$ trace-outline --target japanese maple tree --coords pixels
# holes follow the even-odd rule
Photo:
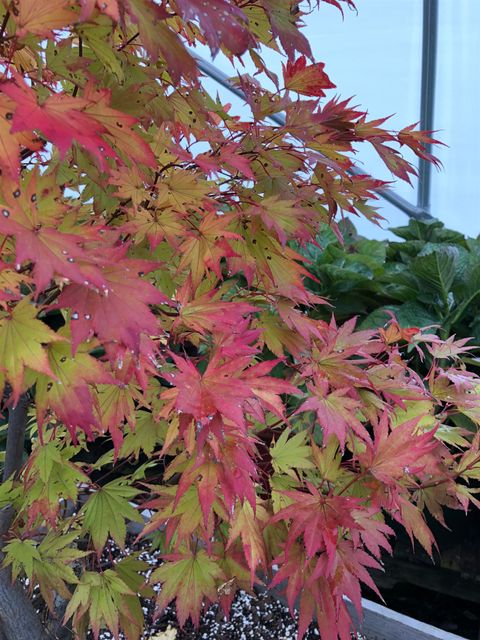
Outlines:
[[[381,568],[381,552],[390,552],[393,520],[431,554],[435,543],[424,516],[426,510],[441,522],[444,507],[467,509],[477,501],[474,482],[480,478],[480,436],[454,427],[449,416],[459,412],[480,424],[479,378],[463,369],[458,355],[471,347],[453,338],[446,342],[417,328],[400,330],[395,319],[377,331],[356,331],[354,320],[340,326],[308,317],[310,308],[329,303],[308,291],[309,264],[296,249],[314,241],[320,224],[335,224],[342,212],[381,219],[371,202],[385,183],[367,174],[353,173],[355,151],[363,144],[372,146],[395,177],[408,181],[416,169],[400,155],[402,146],[435,163],[429,150],[433,135],[409,125],[397,133],[338,95],[323,63],[314,60],[301,28],[304,5],[292,0],[6,0],[0,1],[0,283],[0,384],[7,436],[0,499],[0,638],[16,640],[96,636],[103,628],[136,640],[145,627],[140,598],[156,598],[158,612],[175,600],[179,623],[198,622],[203,607],[218,600],[227,615],[235,592],[260,584],[284,589],[290,607],[299,609],[299,638],[314,619],[324,640],[348,639],[352,625],[344,597],[360,608],[361,583],[376,589],[368,570]],[[256,67],[255,77],[240,73],[233,81],[242,89],[250,112],[244,119],[231,115],[229,105],[206,94],[193,52],[197,42],[238,62],[248,57]],[[134,554],[112,564],[103,550],[112,540],[123,549],[131,521],[141,528],[139,537],[161,547],[162,561],[146,579],[147,565]],[[407,364],[413,348],[432,363],[426,380],[420,379]],[[277,77],[262,61],[267,47],[283,58],[283,77]],[[354,8],[352,0],[318,0],[311,5],[333,4],[339,11]],[[271,124],[270,116],[285,113],[285,125]]]

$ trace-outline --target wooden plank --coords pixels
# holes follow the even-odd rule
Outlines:
[[[358,630],[370,640],[466,640],[457,635],[437,628],[431,625],[421,622],[366,599],[362,599],[363,615],[363,622],[359,622],[357,613],[352,603],[347,600],[347,606]]]

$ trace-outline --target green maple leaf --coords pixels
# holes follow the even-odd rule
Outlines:
[[[135,426],[135,430],[127,434],[124,439],[120,454],[123,457],[127,457],[133,453],[137,459],[142,450],[149,457],[159,444],[163,444],[168,428],[168,424],[165,420],[155,421],[152,412],[138,411],[136,415]]]
[[[56,593],[67,600],[72,596],[67,584],[78,584],[78,579],[71,565],[75,561],[85,556],[88,552],[81,551],[71,545],[78,538],[78,532],[74,531],[68,534],[58,534],[53,531],[48,533],[37,548],[40,555],[40,561],[34,561],[34,569],[35,579],[39,585],[41,593],[50,610],[54,611],[54,598]]]
[[[83,526],[84,530],[89,532],[92,538],[95,549],[100,552],[110,534],[120,547],[124,547],[126,532],[126,520],[143,523],[143,518],[135,508],[129,502],[139,493],[137,489],[125,484],[125,479],[118,479],[107,484],[102,487],[90,497],[82,509],[84,517]]]
[[[15,580],[20,573],[24,572],[28,579],[32,579],[34,571],[34,560],[40,561],[41,557],[35,542],[29,539],[25,540],[15,539],[7,543],[4,548],[5,556],[5,566],[12,566],[12,578]]]
[[[65,613],[64,622],[72,618],[76,629],[80,627],[86,628],[90,622],[95,638],[97,638],[101,629],[106,627],[111,630],[115,637],[118,637],[119,629],[119,621],[122,614],[131,617],[125,598],[136,597],[134,593],[113,569],[108,569],[102,573],[88,571],[84,572],[68,605]],[[142,618],[139,622],[143,622],[143,613]]]
[[[289,438],[289,430],[284,430],[278,439],[270,450],[273,467],[276,472],[283,472],[291,475],[293,469],[309,469],[315,467],[311,460],[311,450],[309,446],[305,444],[306,435],[303,431]]]
[[[46,518],[51,522],[55,521],[63,500],[67,499],[76,500],[80,483],[88,481],[88,477],[80,468],[69,460],[76,451],[74,447],[66,447],[60,448],[54,440],[43,445],[39,445],[34,451],[25,473],[25,478],[28,488],[25,498],[25,507],[28,511],[28,522],[32,527],[38,517]]]
[[[0,390],[4,387],[5,381],[9,382],[12,387],[15,402],[24,388],[24,369],[28,368],[51,377],[54,375],[51,369],[46,351],[42,345],[66,340],[55,333],[44,323],[36,319],[38,311],[27,297],[16,305],[11,312],[4,314],[0,319]]]
[[[194,624],[198,625],[200,613],[204,599],[214,602],[217,598],[216,582],[226,579],[220,567],[214,559],[208,556],[204,549],[195,552],[185,551],[165,556],[166,562],[152,573],[151,583],[162,583],[162,587],[157,600],[157,607],[162,611],[175,597],[178,620],[182,627],[189,616],[193,619]]]

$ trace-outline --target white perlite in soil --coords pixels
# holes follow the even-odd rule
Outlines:
[[[221,609],[215,604],[205,611],[200,620],[199,628],[195,629],[189,621],[183,629],[179,629],[174,606],[169,606],[154,622],[154,602],[146,600],[142,603],[145,616],[145,630],[142,639],[161,640],[295,640],[297,633],[297,621],[291,617],[289,609],[267,592],[253,596],[243,591],[239,591],[232,605],[229,619],[225,618]],[[122,553],[115,544],[111,543],[104,557],[108,563],[114,562],[134,551],[140,551],[139,547],[127,548]],[[153,568],[160,563],[160,552],[147,550],[143,547],[139,557]],[[305,636],[305,640],[321,640],[318,630],[312,624]],[[99,640],[110,640],[114,637],[108,632],[100,632]],[[362,636],[358,635],[358,640],[362,640]]]
[[[147,629],[142,637],[146,639],[157,640],[218,640],[295,640],[297,632],[297,626],[296,621],[292,619],[288,609],[279,602],[267,594],[262,594],[255,598],[244,592],[240,591],[233,603],[229,620],[223,617],[217,605],[210,607],[201,618],[200,626],[197,630],[188,622],[183,630],[179,629],[173,607],[168,607],[160,618]],[[321,640],[318,630],[312,625],[305,636],[305,640]],[[100,640],[110,640],[114,637],[109,632],[104,632],[100,634]],[[143,607],[148,623],[149,613],[149,607]],[[358,639],[361,640],[362,636],[358,635]]]

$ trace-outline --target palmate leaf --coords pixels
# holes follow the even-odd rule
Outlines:
[[[251,586],[253,586],[256,571],[263,567],[265,569],[267,564],[265,542],[263,536],[263,529],[268,519],[268,513],[263,505],[257,503],[255,513],[248,501],[244,501],[243,504],[238,503],[235,508],[231,524],[227,549],[240,537],[243,547],[245,557],[250,570],[250,578]]]
[[[217,598],[217,584],[226,579],[223,572],[216,560],[208,556],[205,550],[201,549],[194,552],[187,550],[164,556],[165,563],[153,571],[149,581],[153,584],[160,582],[162,586],[157,599],[157,607],[161,612],[172,600],[176,599],[176,608],[179,622],[182,628],[189,616],[198,625],[200,613],[204,601],[216,602]]]
[[[88,481],[88,477],[79,466],[70,461],[75,451],[74,447],[63,447],[53,440],[42,445],[37,446],[28,461],[24,474],[25,485],[28,490],[24,500],[28,525],[32,527],[45,520],[50,523],[52,527],[56,525],[59,513],[67,500],[76,501],[80,485]]]
[[[140,612],[130,610],[129,599],[137,596],[135,592],[131,590],[115,571],[110,568],[101,573],[89,571],[84,572],[66,609],[64,623],[72,618],[74,624],[81,628],[87,628],[91,625],[95,639],[98,639],[101,628],[107,628],[112,631],[115,637],[118,637],[120,616],[124,615],[135,623],[137,628],[141,626],[143,619],[143,613],[139,619],[134,616]]]
[[[30,34],[34,34],[42,36],[52,36],[52,30],[63,28],[77,19],[77,14],[72,8],[72,3],[68,0],[18,0],[16,3],[16,10],[13,14],[13,18],[16,24],[16,35],[21,37]]]
[[[89,104],[86,100],[61,94],[50,96],[43,105],[38,105],[36,93],[21,80],[4,82],[0,87],[1,91],[12,99],[16,104],[11,131],[12,133],[31,130],[33,128],[40,130],[45,137],[58,147],[59,151],[63,156],[70,148],[74,141],[80,144],[96,158],[101,168],[106,169],[105,157],[116,158],[116,153],[101,135],[105,130],[103,126],[92,117],[88,116],[83,109]]]
[[[2,211],[0,218],[0,232],[6,235],[14,235],[16,242],[15,246],[16,264],[20,265],[27,260],[31,260],[34,264],[32,276],[38,290],[43,290],[50,282],[54,275],[63,277],[72,281],[81,283],[88,277],[91,282],[99,287],[105,282],[97,269],[91,264],[83,248],[86,239],[98,237],[96,228],[75,229],[76,233],[67,232],[63,227],[68,208],[62,201],[62,193],[55,181],[55,175],[42,175],[37,171],[33,171],[16,180],[2,179],[0,200]],[[81,261],[88,264],[88,272],[82,272]]]
[[[99,554],[102,550],[109,534],[120,547],[124,547],[126,535],[126,521],[131,521],[143,523],[143,519],[139,512],[129,502],[140,492],[127,484],[124,479],[118,479],[104,485],[89,497],[81,511],[83,518],[83,529],[91,535],[94,546]]]
[[[312,452],[310,447],[305,444],[306,438],[306,434],[303,432],[298,433],[289,438],[289,431],[285,429],[270,450],[273,467],[276,472],[283,472],[296,477],[295,472],[291,473],[293,469],[310,469],[314,467],[311,457]]]
[[[338,389],[328,393],[328,385],[320,380],[315,387],[312,385],[308,387],[312,394],[308,399],[304,401],[296,413],[312,410],[316,412],[321,427],[326,441],[330,435],[335,435],[338,439],[342,447],[344,447],[346,439],[352,432],[364,440],[369,441],[369,434],[359,419],[357,415],[360,405],[358,401],[347,396],[347,389]]]
[[[5,560],[6,565],[12,567],[12,575],[13,579],[17,578],[19,574],[23,571],[27,577],[31,580],[34,572],[34,560],[41,561],[41,557],[38,551],[37,546],[33,540],[25,540],[15,539],[8,542],[5,548],[6,559]]]
[[[404,423],[389,427],[389,419],[385,413],[374,427],[374,436],[373,444],[368,444],[364,453],[359,454],[359,459],[365,467],[372,475],[383,483],[392,485],[397,480],[405,475],[423,472],[433,452],[439,445],[435,437],[435,429],[431,429],[423,433],[417,431],[421,416],[408,420]]]
[[[88,552],[81,551],[71,546],[78,536],[77,531],[65,535],[50,531],[38,545],[32,540],[12,539],[5,547],[5,564],[12,567],[12,575],[15,580],[21,572],[32,582],[38,582],[42,595],[50,609],[54,609],[54,591],[65,598],[69,598],[71,594],[66,584],[76,584],[78,579],[70,565],[75,561],[85,556]]]
[[[132,125],[136,124],[136,119],[119,111],[113,109],[109,106],[110,94],[109,90],[95,91],[91,86],[83,98],[71,97],[64,94],[52,94],[42,105],[38,104],[35,92],[17,77],[16,81],[3,82],[0,86],[0,90],[16,103],[12,122],[11,133],[34,129],[40,130],[44,136],[57,146],[62,156],[70,149],[74,141],[95,157],[101,169],[105,171],[108,167],[105,158],[118,158],[116,151],[109,145],[109,140],[122,151],[134,141],[133,161],[138,161],[151,166],[155,161],[151,149],[142,138],[132,130]]]
[[[74,435],[76,428],[83,428],[87,434],[92,434],[92,428],[98,425],[98,420],[93,411],[95,394],[89,385],[93,383],[101,383],[105,384],[114,381],[101,362],[89,355],[90,350],[88,345],[83,345],[72,355],[68,332],[62,329],[57,335],[66,338],[65,342],[55,342],[46,347],[50,367],[54,381],[43,375],[33,374],[28,376],[29,381],[36,383],[36,406],[38,425],[42,426],[48,410],[52,410]]]
[[[51,369],[47,352],[42,345],[64,341],[66,339],[51,330],[42,322],[36,319],[38,310],[27,297],[16,305],[11,312],[3,313],[0,319],[0,389],[4,388],[5,382],[11,383],[13,391],[13,401],[17,401],[24,386],[24,372],[28,368],[54,379],[54,374]]]
[[[283,72],[285,87],[298,93],[309,96],[320,97],[325,96],[324,89],[336,88],[323,70],[325,65],[322,63],[318,63],[307,65],[305,56],[302,56],[293,63],[289,61],[283,68]]]
[[[59,298],[57,307],[70,307],[72,311],[70,316],[73,348],[75,350],[81,342],[91,337],[94,333],[101,339],[107,337],[111,340],[116,340],[137,353],[140,346],[140,337],[142,333],[151,334],[157,333],[157,320],[147,305],[169,303],[169,299],[149,283],[138,278],[138,273],[149,272],[157,266],[153,263],[141,260],[132,260],[125,257],[127,246],[114,249],[110,257],[112,261],[101,271],[106,283],[99,289],[91,286],[89,281],[80,285],[70,284],[64,288]],[[110,318],[115,318],[115,322],[111,323]]]

